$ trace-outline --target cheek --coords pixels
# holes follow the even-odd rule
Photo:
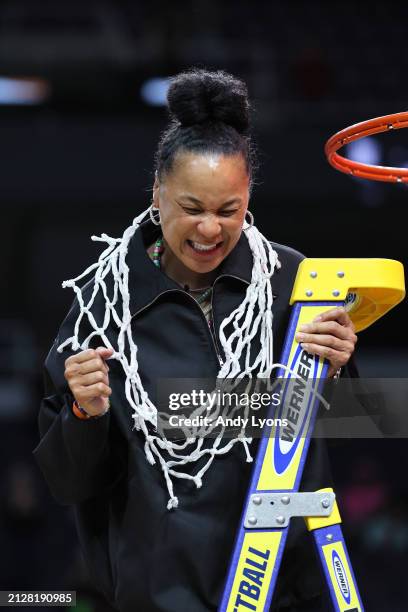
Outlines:
[[[235,219],[227,224],[226,228],[231,237],[235,237],[235,238],[240,236],[242,231],[244,220],[244,216],[241,217],[243,218]]]
[[[184,241],[189,234],[191,234],[191,230],[194,225],[190,220],[180,216],[178,217],[173,215],[169,218],[162,218],[162,229],[163,233],[166,237],[167,241],[175,246]]]
[[[234,248],[235,246],[238,242],[241,236],[243,229],[244,216],[243,218],[239,220],[235,220],[233,224],[232,223],[228,230],[229,241],[230,243],[229,248]]]

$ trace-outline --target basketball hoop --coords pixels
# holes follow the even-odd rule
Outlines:
[[[325,146],[325,153],[329,162],[333,167],[342,172],[361,178],[380,181],[393,182],[408,183],[408,168],[397,168],[366,164],[354,161],[338,154],[337,150],[349,143],[374,134],[408,127],[408,112],[401,112],[375,118],[355,124],[333,135],[327,142]]]

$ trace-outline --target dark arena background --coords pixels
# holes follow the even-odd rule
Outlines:
[[[98,256],[101,247],[89,239],[92,234],[121,235],[132,219],[150,204],[155,146],[166,121],[163,97],[165,78],[191,66],[224,69],[246,80],[253,103],[253,122],[260,163],[250,207],[260,230],[271,240],[292,246],[309,257],[382,257],[406,261],[408,188],[404,185],[376,183],[345,176],[328,165],[323,150],[326,138],[344,127],[369,118],[407,110],[408,57],[406,51],[408,12],[407,3],[319,1],[258,2],[198,0],[191,2],[138,1],[16,0],[0,3],[0,189],[1,210],[0,277],[2,285],[0,309],[0,590],[77,590],[77,611],[106,612],[112,609],[100,599],[92,585],[78,545],[72,510],[54,501],[31,454],[38,442],[37,418],[42,389],[42,364],[74,295],[60,286],[63,280],[76,276]],[[346,539],[366,610],[399,612],[408,609],[405,579],[408,539],[406,440],[397,437],[390,439],[331,440],[330,453]],[[356,357],[362,377],[405,377],[408,366],[405,301],[360,336]],[[401,130],[350,144],[347,153],[353,159],[390,166],[408,166],[408,131]]]

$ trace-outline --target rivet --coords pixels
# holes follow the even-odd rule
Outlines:
[[[343,278],[345,274],[344,273],[343,271],[339,271],[338,273],[337,271],[337,275],[339,278]]]
[[[340,295],[340,291],[338,290],[333,290],[332,294],[334,297],[338,297]]]
[[[284,516],[280,515],[281,516],[276,517],[276,521],[278,524],[282,525],[285,523],[285,519]]]
[[[315,278],[317,277],[317,273],[316,271],[312,271],[311,273],[310,271],[310,276],[311,278]]]
[[[311,297],[313,295],[313,291],[309,290],[308,290],[305,292],[307,297]]]
[[[257,518],[253,516],[252,516],[248,518],[248,523],[251,525],[256,525],[257,523]]]
[[[262,500],[260,496],[254,496],[252,500],[255,505],[260,505],[262,502]]]
[[[333,535],[330,533],[326,535],[326,539],[329,541],[332,541],[333,539]]]
[[[329,499],[326,498],[321,501],[321,506],[322,504],[323,508],[329,508],[330,504],[330,503]]]
[[[281,498],[281,502],[286,505],[290,503],[290,497],[286,495]]]

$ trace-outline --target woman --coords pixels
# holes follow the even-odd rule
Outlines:
[[[257,445],[246,436],[222,443],[213,439],[171,440],[157,433],[157,381],[164,379],[212,379],[245,374],[269,378],[280,353],[289,314],[289,298],[301,255],[290,248],[268,242],[253,224],[248,208],[254,162],[249,130],[249,106],[245,84],[226,73],[197,70],[180,74],[172,80],[168,95],[171,122],[158,145],[152,206],[133,221],[120,240],[101,236],[109,245],[97,262],[75,280],[67,282],[78,294],[46,361],[46,395],[39,416],[41,440],[34,453],[56,499],[65,504],[73,504],[82,548],[93,579],[114,607],[122,612],[166,610],[203,612],[217,609],[251,470],[250,462]],[[310,567],[311,550],[303,541],[304,531],[299,525],[292,530],[274,604],[285,609],[316,609],[321,580],[316,572],[305,573],[304,562]],[[356,341],[353,326],[344,309],[332,309],[308,326],[298,338],[310,352],[329,358],[331,375],[348,362]],[[324,449],[313,442],[302,483],[306,491],[326,485]],[[75,283],[92,272],[92,278],[81,290]]]

